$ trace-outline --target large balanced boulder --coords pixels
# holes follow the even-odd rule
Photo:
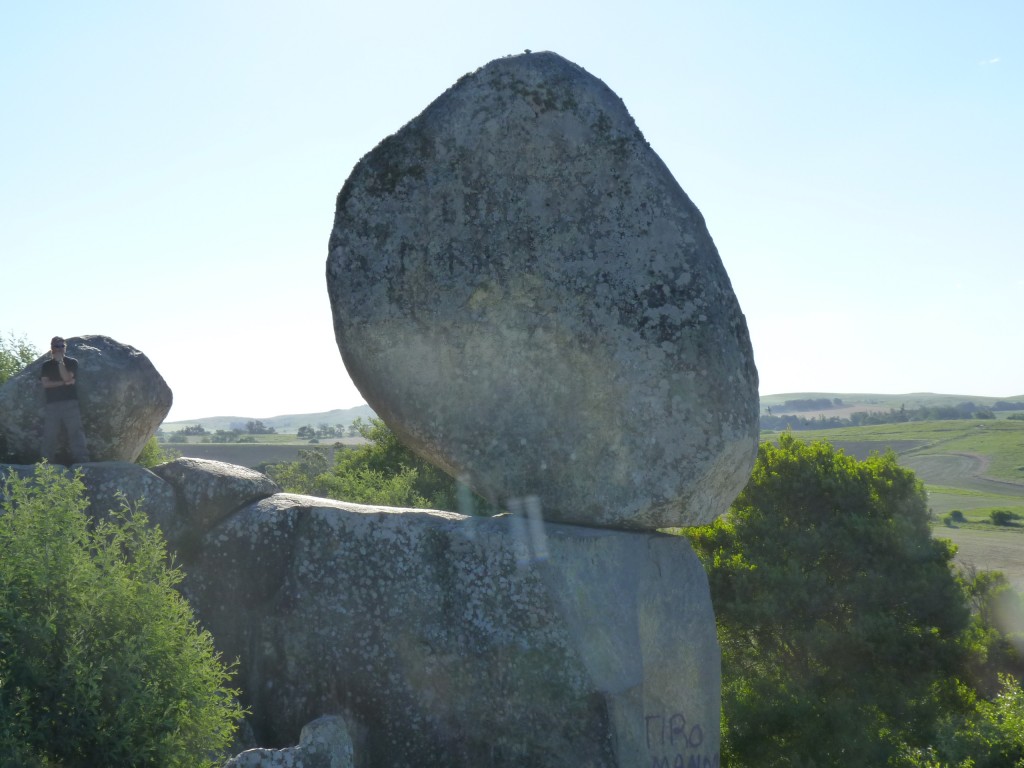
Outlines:
[[[237,683],[244,692],[257,742],[267,748],[292,745],[301,726],[323,714],[343,714],[354,735],[356,764],[381,768],[557,767],[715,766],[719,765],[720,658],[706,575],[684,537],[544,523],[507,514],[487,519],[433,511],[370,507],[280,493],[250,505],[227,518],[202,539],[201,556],[187,567],[186,596],[225,657],[241,659]]]
[[[750,475],[758,438],[758,380],[745,321],[704,219],[642,135],[620,99],[596,77],[554,53],[530,53],[497,60],[466,76],[357,163],[338,197],[326,269],[338,345],[348,371],[368,403],[410,448],[496,502],[536,495],[548,520],[616,528],[648,530],[707,522],[724,512]]]
[[[136,349],[105,336],[88,335],[67,339],[68,355],[78,360],[77,388],[82,419],[91,461],[135,461],[168,413],[172,404],[172,391],[146,356]],[[28,365],[0,387],[0,460],[23,465],[41,460],[42,410],[44,406],[44,395],[40,380],[42,365],[50,357],[46,354]]]

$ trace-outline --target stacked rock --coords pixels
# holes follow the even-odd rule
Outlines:
[[[370,405],[409,447],[499,505],[536,514],[514,514],[475,526],[431,519],[392,521],[374,539],[396,548],[391,558],[371,550],[366,566],[380,573],[429,540],[444,557],[425,571],[444,574],[444,589],[434,595],[458,621],[443,628],[405,601],[398,614],[417,619],[388,637],[346,635],[349,646],[385,647],[392,666],[420,669],[417,685],[390,696],[395,716],[414,727],[370,758],[374,765],[399,765],[404,758],[432,765],[719,765],[720,664],[706,577],[685,539],[660,535],[658,529],[706,523],[725,512],[750,475],[758,443],[758,380],[745,321],[704,219],[645,140],[619,98],[598,79],[552,52],[498,59],[462,79],[358,163],[339,194],[327,263],[327,282],[339,348],[349,373]],[[388,608],[399,594],[435,594],[398,565]],[[348,580],[357,569],[354,550],[333,553]],[[516,572],[501,562],[513,553],[528,565]],[[252,540],[235,533],[237,555],[251,550]],[[479,702],[482,715],[469,717],[468,702]],[[499,704],[504,685],[514,713]],[[452,696],[437,699],[445,680]],[[476,625],[489,627],[478,645]],[[471,685],[459,670],[474,670]]]
[[[500,59],[465,77],[358,163],[339,194],[326,269],[338,345],[350,375],[371,406],[413,450],[501,505],[514,498],[539,497],[547,520],[621,529],[650,530],[708,522],[723,513],[749,477],[758,437],[758,380],[744,317],[703,218],[642,135],[619,98],[598,79],[554,53],[534,53]]]

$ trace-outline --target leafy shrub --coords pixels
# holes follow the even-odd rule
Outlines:
[[[149,527],[146,515],[126,502],[104,520],[92,522],[85,513],[88,503],[80,477],[66,477],[45,463],[37,466],[34,477],[20,478],[12,473],[3,479],[0,524],[0,766],[159,766],[169,768],[212,766],[229,743],[242,712],[228,683],[234,671],[220,663],[209,634],[199,629],[185,600],[175,589],[183,574],[169,563],[160,530]]]
[[[963,524],[967,522],[963,512],[959,510],[953,510],[942,517],[943,523],[948,527],[955,527],[959,524]]]
[[[170,449],[163,448],[155,436],[148,440],[135,463],[147,468],[151,468],[179,457],[180,453]]]
[[[287,491],[359,503],[402,507],[429,508],[480,514],[493,514],[495,510],[484,499],[460,490],[457,481],[416,455],[399,441],[397,437],[382,420],[373,417],[368,424],[358,419],[353,424],[367,443],[356,448],[336,451],[333,467],[325,451],[315,449],[299,451],[299,460],[268,467],[268,474]]]
[[[1008,526],[1013,525],[1016,520],[1020,518],[1020,515],[1009,510],[1003,509],[997,509],[990,512],[990,519],[994,525],[1003,526]]]
[[[24,337],[18,338],[9,333],[6,339],[0,336],[0,385],[6,381],[36,358],[36,354]]]

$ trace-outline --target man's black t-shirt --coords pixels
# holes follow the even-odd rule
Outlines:
[[[45,388],[46,403],[77,400],[77,384],[72,384],[59,387]],[[44,362],[41,373],[41,378],[57,381],[62,380],[56,359],[51,359]],[[64,356],[65,368],[74,376],[77,375],[78,363],[76,359]]]

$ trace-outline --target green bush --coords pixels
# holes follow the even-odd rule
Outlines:
[[[1016,520],[1021,516],[1007,509],[997,509],[990,512],[990,519],[994,525],[1003,526],[1008,526],[1013,525]]]
[[[180,457],[180,453],[170,449],[166,449],[160,445],[158,439],[154,436],[147,441],[135,463],[147,468],[151,468],[158,465],[175,459]]]
[[[211,636],[198,627],[187,603],[175,588],[183,574],[170,564],[160,531],[149,526],[146,515],[126,502],[104,520],[92,521],[85,513],[88,503],[80,477],[67,477],[43,462],[32,477],[2,477],[2,511],[0,518],[0,766],[156,766],[178,768],[215,765],[228,745],[243,713],[229,684],[234,671],[223,664],[214,650]]]
[[[373,417],[368,424],[357,418],[353,426],[367,443],[356,448],[336,451],[333,466],[325,451],[315,449],[299,451],[299,461],[279,464],[268,468],[268,474],[288,492],[312,495],[357,503],[446,510],[472,514],[494,514],[497,510],[482,498],[471,493],[454,479],[416,455],[399,441],[397,437],[382,420]]]
[[[0,384],[5,382],[28,364],[36,359],[37,355],[24,337],[17,338],[9,332],[6,338],[0,337]]]

